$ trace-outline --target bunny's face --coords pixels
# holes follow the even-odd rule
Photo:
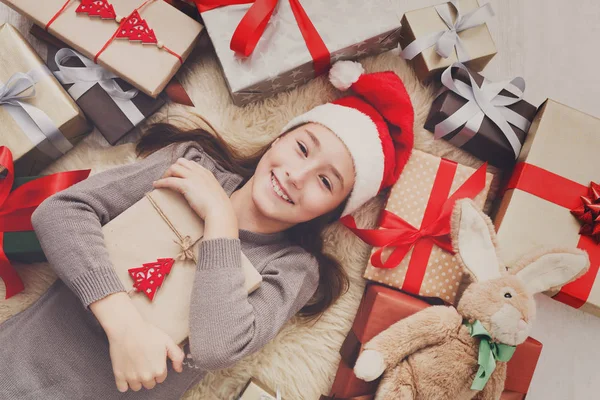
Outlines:
[[[465,291],[457,307],[460,314],[467,320],[479,320],[495,340],[510,345],[517,345],[525,341],[529,335],[535,314],[535,304],[532,297],[518,277],[511,275],[506,276],[470,285]]]

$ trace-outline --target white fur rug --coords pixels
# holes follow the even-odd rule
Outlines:
[[[293,320],[285,326],[275,340],[258,353],[248,357],[231,369],[209,373],[200,384],[189,390],[184,399],[234,399],[250,376],[256,377],[271,387],[280,389],[284,399],[318,399],[319,395],[328,393],[339,361],[338,350],[351,325],[361,297],[365,282],[361,277],[371,249],[336,223],[328,231],[326,237],[327,249],[341,260],[351,278],[351,289],[312,326],[302,326]],[[242,151],[251,151],[269,142],[291,118],[317,105],[331,100],[340,95],[321,77],[304,86],[259,103],[240,108],[232,105],[215,56],[204,36],[204,41],[186,63],[178,75],[196,106],[194,109],[170,103],[145,123],[167,120],[171,122],[192,126],[203,123],[196,115],[201,114],[232,144]],[[422,128],[433,98],[433,90],[420,84],[407,64],[392,52],[361,61],[368,72],[387,70],[393,70],[403,79],[415,107],[415,148],[475,167],[481,165],[479,160],[443,141],[433,141],[432,134]],[[48,168],[45,173],[74,169],[92,168],[94,173],[122,164],[134,161],[133,143],[110,147],[95,130],[73,150]],[[51,284],[56,278],[46,263],[16,266],[25,283],[26,291],[12,298],[0,301],[0,322],[30,306]],[[373,224],[384,199],[375,199],[358,213],[357,218],[360,225]],[[15,15],[14,20],[20,28],[27,24]],[[137,129],[126,141],[133,141],[140,135]],[[0,283],[0,296],[4,299],[4,287]]]

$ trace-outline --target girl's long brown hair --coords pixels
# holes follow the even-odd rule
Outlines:
[[[315,257],[319,266],[319,283],[317,291],[311,300],[300,311],[300,315],[309,320],[316,319],[344,293],[348,290],[349,284],[348,276],[338,261],[323,251],[323,244],[322,233],[326,226],[340,217],[346,204],[346,199],[335,210],[309,221],[298,224],[287,230],[287,235],[291,242],[300,246]],[[193,141],[197,142],[209,156],[226,169],[243,177],[243,183],[247,182],[253,174],[259,161],[269,148],[270,144],[247,157],[241,157],[218,135],[213,135],[202,129],[183,130],[171,124],[160,123],[150,126],[137,144],[136,151],[138,156],[144,157],[168,145],[175,143]]]

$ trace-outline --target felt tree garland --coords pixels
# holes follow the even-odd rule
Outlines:
[[[76,13],[83,13],[87,14],[91,17],[98,16],[103,19],[116,19],[116,14],[112,5],[105,0],[81,0],[80,4],[76,10]]]
[[[157,44],[158,42],[153,30],[149,28],[147,23],[140,15],[136,9],[122,23],[118,32],[115,38],[126,38],[132,41],[140,41],[145,44]]]
[[[134,282],[133,287],[135,291],[142,292],[152,301],[157,291],[163,283],[165,278],[170,272],[174,262],[174,258],[159,258],[156,262],[146,263],[141,267],[128,269],[130,276]]]

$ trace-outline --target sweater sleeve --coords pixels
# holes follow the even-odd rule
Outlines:
[[[77,184],[46,199],[35,211],[32,216],[32,224],[51,267],[62,281],[77,295],[85,307],[94,302],[116,292],[125,290],[112,266],[104,241],[102,226],[142,198],[152,187],[152,182],[160,178],[165,171],[183,151],[183,146],[168,146],[135,163],[115,168],[96,174]]]
[[[190,352],[197,367],[206,370],[215,370],[229,367],[245,356],[257,351],[274,338],[284,324],[308,302],[317,288],[319,276],[317,261],[313,256],[298,247],[291,246],[285,254],[269,262],[261,273],[263,280],[259,288],[249,295],[244,288],[244,277],[241,267],[241,248],[239,239],[218,238],[200,242],[200,252],[190,309]]]

